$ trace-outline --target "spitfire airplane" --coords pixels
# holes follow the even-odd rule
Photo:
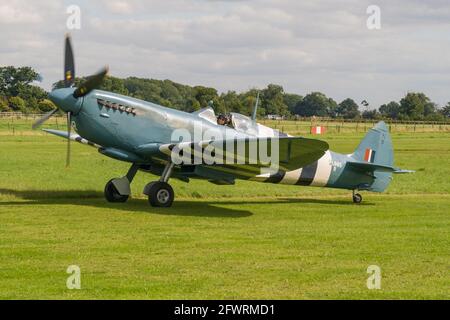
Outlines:
[[[130,185],[138,171],[148,172],[160,176],[160,180],[151,182],[145,186],[143,193],[148,196],[151,206],[170,207],[174,199],[174,191],[168,182],[171,177],[187,182],[192,178],[203,179],[218,185],[233,185],[236,179],[250,180],[258,182],[347,189],[353,191],[353,202],[360,203],[363,197],[356,190],[382,192],[387,188],[394,173],[412,172],[393,167],[393,148],[387,127],[382,121],[371,129],[352,154],[341,154],[330,151],[327,143],[320,140],[290,136],[256,122],[257,100],[251,117],[232,112],[226,122],[216,117],[213,109],[208,107],[192,113],[188,113],[129,97],[97,89],[107,74],[107,68],[88,78],[78,87],[74,88],[75,70],[70,36],[65,39],[64,88],[56,89],[49,93],[49,98],[58,108],[47,113],[32,126],[35,130],[60,109],[67,114],[67,132],[49,129],[44,131],[67,139],[67,166],[70,161],[70,142],[75,141],[95,147],[102,154],[120,161],[130,162],[131,166],[125,176],[110,180],[103,191],[108,202],[126,202],[131,194]],[[178,137],[173,133],[178,131],[183,132]],[[71,132],[73,126],[77,133]],[[229,161],[210,161],[220,159]]]

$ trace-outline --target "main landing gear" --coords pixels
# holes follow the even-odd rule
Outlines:
[[[123,203],[127,201],[131,193],[130,185],[136,174],[139,168],[138,164],[133,164],[126,175],[125,177],[111,179],[106,185],[104,191],[104,196],[108,202],[117,203]]]
[[[359,204],[362,202],[362,198],[361,194],[357,193],[356,194],[354,189],[353,191],[353,195],[352,198],[354,203]]]
[[[167,183],[172,173],[174,165],[173,163],[168,163],[165,167],[159,181],[155,181],[148,184],[145,186],[143,193],[147,195],[150,204],[155,207],[170,207],[174,200],[174,192],[172,187]],[[131,193],[130,185],[139,169],[139,165],[133,164],[126,175],[121,178],[116,178],[109,181],[106,185],[104,191],[104,196],[108,202],[117,203],[122,203],[127,201]]]
[[[147,195],[150,204],[154,207],[169,207],[172,205],[174,198],[174,192],[172,187],[168,183],[169,178],[172,173],[174,165],[173,163],[169,162],[165,167],[159,181],[155,181],[150,183],[145,186],[143,193]]]

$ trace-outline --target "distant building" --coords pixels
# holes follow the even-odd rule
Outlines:
[[[266,119],[271,120],[283,120],[284,118],[283,116],[272,114],[268,114],[267,116],[266,114]]]

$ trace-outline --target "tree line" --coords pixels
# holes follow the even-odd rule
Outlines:
[[[301,117],[325,117],[349,119],[376,119],[444,121],[450,119],[450,102],[441,109],[423,93],[409,92],[399,102],[393,101],[382,105],[377,109],[361,110],[359,104],[350,98],[345,99],[339,103],[320,92],[313,92],[304,96],[297,94],[285,92],[282,86],[270,83],[266,88],[259,90],[255,88],[244,92],[229,91],[221,94],[214,88],[202,86],[190,86],[177,83],[170,80],[160,80],[130,77],[124,79],[108,76],[99,89],[130,96],[188,112],[193,112],[211,104],[217,113],[235,112],[250,115],[259,92],[260,102],[258,110],[258,117],[264,117],[268,115],[278,115],[286,118]],[[30,67],[18,67],[9,66],[0,68],[0,112],[11,111],[18,111],[26,113],[46,112],[56,108],[51,101],[47,99],[47,92],[34,84],[40,78],[38,73]],[[63,81],[58,81],[53,85],[53,89],[64,87]],[[75,85],[79,84],[85,78],[75,78]]]

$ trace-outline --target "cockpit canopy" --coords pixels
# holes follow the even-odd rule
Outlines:
[[[194,112],[192,113],[198,115],[198,117],[202,118],[214,124],[217,124],[217,119],[214,111],[211,107],[207,107],[200,110]]]
[[[231,117],[231,124],[233,128],[237,131],[245,133],[252,135],[257,135],[258,133],[258,128],[257,123],[250,118],[250,117],[237,113],[230,113]]]
[[[231,120],[227,125],[232,128],[239,132],[247,134],[253,136],[264,137],[285,136],[285,134],[281,133],[277,130],[273,129],[257,123],[247,116],[237,113],[230,113],[229,116]],[[207,121],[217,125],[218,124],[217,118],[214,111],[211,107],[207,107],[192,113],[195,114],[199,117],[204,119]]]

